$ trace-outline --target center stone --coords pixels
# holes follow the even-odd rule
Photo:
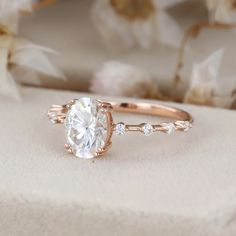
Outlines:
[[[65,121],[66,132],[67,138],[67,143],[71,148],[73,152],[77,157],[84,158],[91,158],[95,157],[97,153],[105,146],[108,134],[108,123],[107,114],[100,111],[98,107],[99,103],[97,100],[89,98],[82,98],[75,101],[68,112]]]

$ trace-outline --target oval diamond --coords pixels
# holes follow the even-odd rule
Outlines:
[[[82,98],[75,101],[68,112],[65,121],[66,132],[67,138],[67,142],[73,152],[77,157],[84,158],[91,158],[95,157],[100,150],[105,146],[108,135],[108,121],[107,114],[98,109],[99,102],[97,100],[89,98]]]

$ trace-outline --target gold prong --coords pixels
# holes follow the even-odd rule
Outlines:
[[[107,111],[111,112],[113,109],[112,105],[110,103],[102,102],[98,101],[100,102],[99,107],[101,109],[107,112]]]
[[[95,153],[96,157],[98,157],[104,155],[106,152],[107,154],[107,151],[111,148],[112,144],[111,140],[110,142],[106,144],[104,148],[100,149],[97,153],[96,151],[96,155]]]
[[[64,145],[66,150],[71,154],[73,153],[72,148],[71,149],[70,145],[66,144]]]
[[[74,100],[69,101],[66,106],[68,110],[70,110],[72,105],[74,105],[76,100],[77,99],[72,99]]]

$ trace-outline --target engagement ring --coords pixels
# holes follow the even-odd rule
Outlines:
[[[110,148],[112,143],[111,139],[114,131],[118,135],[123,135],[127,132],[140,132],[147,136],[148,136],[156,132],[161,132],[169,134],[175,131],[187,131],[192,127],[193,119],[190,114],[180,109],[149,103],[127,103],[103,102],[95,99],[84,97],[85,98],[75,99],[64,105],[52,105],[48,113],[49,119],[54,123],[64,124],[66,136],[66,142],[65,146],[69,153],[73,153],[76,157],[88,159],[100,156],[106,153]],[[172,122],[166,122],[154,124],[145,123],[137,124],[126,124],[122,122],[114,123],[112,113],[117,111],[120,112],[126,112],[165,117],[175,120]]]

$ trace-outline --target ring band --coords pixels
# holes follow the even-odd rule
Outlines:
[[[64,105],[52,105],[48,112],[48,118],[55,124],[60,124],[64,123],[66,134],[67,143],[65,145],[66,149],[77,157],[89,159],[100,156],[104,154],[108,151],[112,144],[111,140],[114,131],[118,135],[123,135],[127,132],[140,132],[147,136],[148,136],[155,132],[161,132],[169,134],[175,131],[188,131],[193,126],[193,119],[189,113],[179,109],[156,104],[142,103],[126,103],[104,102],[90,98],[83,97],[85,98],[75,99]],[[125,124],[122,122],[114,123],[112,113],[116,111],[158,116],[173,119],[175,120],[172,122],[164,122],[157,124],[141,123],[143,124]]]

